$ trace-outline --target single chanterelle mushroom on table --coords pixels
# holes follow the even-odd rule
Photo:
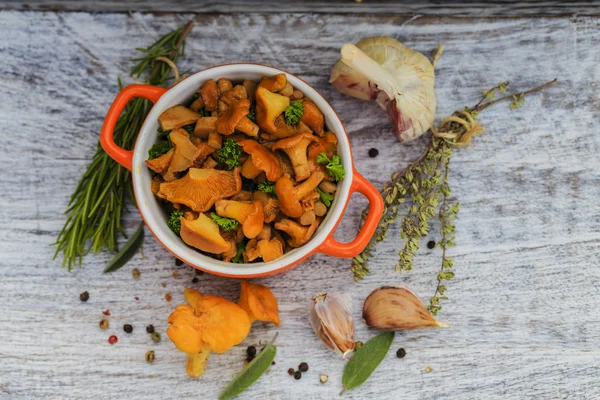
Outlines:
[[[325,173],[321,170],[315,170],[305,181],[296,186],[288,174],[283,176],[276,182],[275,188],[275,192],[280,203],[280,208],[283,213],[292,218],[299,218],[303,213],[303,208],[301,203],[301,199],[313,191],[325,177]]]
[[[274,224],[275,229],[279,230],[288,234],[290,238],[288,242],[289,245],[294,248],[301,246],[309,241],[316,229],[319,225],[321,220],[320,218],[316,218],[312,224],[308,226],[304,226],[291,220],[287,219],[283,219],[278,222]]]
[[[280,319],[278,313],[278,304],[275,297],[267,286],[251,283],[242,279],[240,296],[238,301],[238,305],[245,310],[249,317],[251,323],[257,320],[259,321],[272,322],[278,327],[280,324]]]
[[[242,185],[240,174],[240,168],[238,167],[231,171],[207,169],[190,168],[188,172],[183,178],[170,182],[165,182],[160,185],[159,197],[164,198],[173,203],[181,203],[198,212],[203,212],[207,211],[214,205],[217,200],[230,197],[241,191]]]
[[[164,174],[163,178],[167,181],[172,181],[177,179],[175,173],[183,171],[192,166],[201,151],[194,144],[185,130],[181,129],[175,129],[169,135],[169,137],[174,146],[174,152],[166,172]]]
[[[261,232],[264,222],[264,212],[262,200],[256,200],[251,204],[243,203],[238,201],[228,200],[220,200],[215,203],[216,213],[220,216],[234,219],[241,223],[243,232],[246,237],[251,239],[257,236]]]
[[[260,172],[264,171],[268,180],[274,182],[282,176],[281,168],[277,158],[268,148],[254,140],[242,140],[236,143],[243,148],[244,152],[250,155],[246,163],[250,162],[254,168]],[[246,177],[251,179],[257,177],[255,176],[249,177],[244,175],[244,171],[242,169],[242,174]]]
[[[275,119],[283,113],[290,106],[290,101],[289,97],[274,93],[263,87],[258,87],[256,90],[256,117],[258,125],[267,133],[273,133],[277,132],[278,128],[275,124]]]
[[[223,238],[220,233],[219,227],[213,220],[202,213],[194,220],[188,220],[183,217],[180,217],[181,224],[180,235],[183,241],[187,244],[198,249],[209,253],[218,254],[229,252],[235,245]]]
[[[422,54],[405,46],[392,37],[367,37],[354,45],[348,43],[341,48],[341,60],[336,63],[331,72],[330,82],[341,92],[363,100],[374,100],[386,111],[396,136],[402,142],[410,141],[420,136],[430,128],[435,117],[436,99],[434,88],[434,69],[430,61]]]
[[[280,140],[272,145],[272,150],[281,150],[285,152],[291,161],[294,171],[296,181],[301,181],[307,178],[310,174],[310,170],[307,157],[307,148],[310,143],[317,141],[318,138],[308,132],[304,132],[291,137]]]
[[[203,375],[208,357],[211,351],[218,353],[224,353],[232,347],[242,342],[248,335],[251,325],[250,319],[245,310],[236,304],[218,296],[210,295],[204,296],[197,292],[186,290],[184,296],[191,305],[178,305],[167,321],[170,325],[167,331],[167,335],[179,350],[188,354],[188,358],[185,369],[190,377],[198,377]]]

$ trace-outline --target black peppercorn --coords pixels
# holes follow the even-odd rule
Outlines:
[[[161,340],[161,336],[158,332],[154,332],[150,335],[152,340],[156,343],[160,342]]]
[[[436,243],[436,242],[432,240],[427,243],[428,250],[429,249],[433,249],[435,247]]]
[[[254,357],[256,354],[256,347],[254,346],[249,346],[247,349],[247,355],[250,356]]]
[[[254,360],[255,356],[252,356],[248,355],[246,360],[248,363]]]
[[[295,374],[295,370],[293,368],[289,368],[288,370],[288,374],[291,376],[293,376]]]
[[[274,361],[272,361],[271,365],[276,365],[276,362]]]
[[[399,348],[401,349],[398,349],[396,354],[398,358],[404,358],[406,354],[406,352],[404,348]]]
[[[195,284],[199,282],[199,279],[196,277],[195,276],[192,280],[192,283]]]
[[[154,332],[155,330],[153,326],[154,325],[148,325],[146,328],[146,332],[150,334]]]
[[[183,261],[179,260],[181,259],[175,258],[175,264],[176,266],[180,266],[183,265]]]
[[[302,362],[298,367],[299,371],[304,372],[308,371],[309,367],[307,363],[306,362]]]
[[[374,148],[372,148],[368,151],[368,155],[372,158],[376,157],[379,153],[378,149]]]
[[[124,331],[127,333],[132,333],[133,329],[132,325],[128,324],[125,324],[123,327]]]
[[[301,379],[302,375],[303,374],[299,371],[296,371],[293,376],[295,376],[293,377],[297,380]]]
[[[80,294],[80,300],[83,302],[87,302],[89,298],[89,293],[86,291],[84,291],[84,292]]]

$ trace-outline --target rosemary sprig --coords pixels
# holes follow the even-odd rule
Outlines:
[[[406,213],[402,218],[400,235],[404,242],[404,247],[398,252],[399,258],[394,268],[397,272],[412,270],[414,256],[419,248],[419,240],[428,234],[433,219],[439,219],[441,239],[436,245],[442,249],[441,266],[437,276],[436,290],[430,301],[429,309],[435,316],[442,307],[440,301],[448,299],[445,295],[446,289],[444,282],[454,278],[453,259],[447,255],[447,249],[454,245],[455,228],[454,220],[459,210],[459,203],[450,200],[451,192],[448,182],[449,169],[451,157],[455,148],[467,145],[474,136],[483,132],[483,128],[477,120],[479,113],[485,109],[502,101],[511,100],[510,110],[518,108],[523,104],[525,96],[541,90],[557,81],[553,80],[528,91],[508,95],[492,100],[495,90],[505,93],[509,82],[503,82],[493,88],[484,91],[482,99],[473,107],[458,111],[443,120],[440,129],[432,128],[429,143],[420,156],[406,168],[393,173],[390,180],[384,184],[381,192],[386,207],[374,236],[361,254],[353,258],[350,268],[356,281],[363,279],[369,272],[368,262],[376,245],[387,237],[390,226],[396,222],[400,205],[407,203]],[[364,222],[368,209],[362,212],[362,222]]]
[[[74,265],[81,264],[83,257],[91,251],[98,252],[105,248],[114,254],[118,250],[117,239],[119,233],[127,237],[121,223],[122,214],[125,208],[125,198],[133,200],[132,185],[130,172],[112,160],[98,144],[96,152],[73,193],[66,211],[67,219],[55,242],[56,248],[55,259],[61,251],[63,255],[62,266],[70,270]],[[184,53],[185,39],[194,25],[191,21],[183,27],[166,34],[148,48],[137,48],[143,55],[132,60],[137,63],[131,70],[131,75],[136,79],[148,72],[146,83],[157,86],[164,86],[171,80],[172,68],[165,62],[156,61],[156,57],[166,57],[174,62]],[[115,143],[124,149],[132,149],[142,124],[152,105],[148,100],[138,98],[130,102],[117,122],[114,134]],[[120,79],[118,79],[119,89],[123,87]]]

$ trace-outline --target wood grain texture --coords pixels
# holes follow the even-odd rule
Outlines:
[[[100,1],[80,0],[0,0],[0,10],[80,11],[91,12],[129,12],[180,13],[185,12],[202,13],[224,13],[228,14],[247,13],[279,13],[283,12],[308,13],[378,14],[468,17],[520,17],[527,16],[536,17],[545,16],[584,15],[600,15],[600,0],[577,1],[562,1],[532,0],[525,2],[510,0],[480,1],[476,0],[456,1],[431,1],[366,0],[359,2],[352,0],[308,0],[283,2],[278,0],[235,0],[213,1],[159,0],[132,0],[126,1],[106,0]]]
[[[520,19],[470,19],[298,14],[254,15],[196,15],[197,24],[188,41],[183,67],[194,70],[231,61],[252,61],[281,67],[308,80],[333,104],[351,135],[357,170],[379,186],[393,170],[415,158],[424,146],[423,139],[403,146],[396,142],[382,112],[376,106],[340,95],[328,83],[329,72],[343,43],[374,34],[391,35],[426,54],[442,41],[447,47],[437,69],[438,117],[475,102],[483,89],[509,79],[516,90],[558,77],[561,83],[539,95],[527,98],[523,109],[511,113],[506,104],[486,111],[481,118],[487,129],[470,148],[455,152],[451,167],[451,186],[462,207],[457,224],[456,277],[451,283],[441,319],[452,323],[452,328],[397,333],[392,349],[406,348],[407,356],[400,361],[392,351],[366,385],[344,395],[348,399],[600,399],[600,320],[595,306],[600,300],[600,197],[599,158],[600,151],[598,85],[600,74],[600,20],[592,18]],[[242,366],[246,345],[268,340],[279,330],[277,364],[242,397],[246,399],[313,399],[338,398],[344,362],[318,342],[307,321],[307,300],[317,292],[343,291],[352,295],[358,339],[365,340],[374,335],[359,319],[362,300],[381,284],[405,284],[425,299],[432,295],[440,251],[420,250],[413,272],[401,275],[392,272],[400,242],[397,228],[378,249],[369,278],[353,284],[347,260],[316,256],[284,275],[258,280],[271,288],[280,301],[282,325],[278,329],[257,323],[243,344],[224,355],[211,355],[205,377],[192,381],[184,373],[185,358],[166,338],[167,317],[187,286],[237,300],[240,281],[204,275],[193,285],[194,272],[187,266],[175,267],[173,258],[148,233],[143,250],[126,267],[109,277],[101,272],[110,254],[87,256],[83,266],[68,274],[52,256],[52,244],[64,221],[62,213],[72,190],[94,151],[104,115],[117,92],[116,77],[126,77],[132,49],[152,42],[158,35],[184,24],[190,15],[173,15],[0,12],[0,87],[6,100],[0,103],[3,172],[0,177],[0,399],[57,398],[214,398]],[[365,200],[355,197],[335,236],[342,241],[352,239]],[[286,371],[306,360],[311,368],[299,382],[292,379]],[[143,328],[152,322],[164,341],[154,345]],[[110,329],[102,332],[97,325],[104,309],[111,309]],[[125,226],[132,232],[140,218],[132,209]],[[144,361],[145,351],[155,349],[157,361],[151,366]],[[366,156],[371,146],[381,150],[377,159]],[[80,302],[78,294],[86,290],[91,294],[87,303]],[[135,326],[132,335],[122,332],[124,322]],[[133,267],[142,270],[139,281],[130,277]],[[328,384],[319,384],[318,373],[329,374]],[[120,338],[113,347],[106,342],[111,333]],[[174,295],[171,304],[164,300],[165,293]]]

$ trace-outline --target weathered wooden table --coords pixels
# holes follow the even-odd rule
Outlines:
[[[132,51],[192,18],[198,23],[188,40],[182,66],[194,70],[232,61],[252,61],[281,67],[306,79],[332,103],[351,134],[357,170],[379,186],[392,171],[417,156],[425,143],[424,139],[402,146],[393,138],[383,113],[374,105],[343,97],[328,84],[328,74],[342,44],[370,35],[390,35],[427,54],[441,42],[447,45],[437,71],[438,117],[476,101],[483,89],[509,79],[515,89],[528,88],[556,77],[561,82],[538,95],[528,97],[523,108],[510,113],[506,104],[486,111],[480,118],[488,129],[471,147],[456,152],[451,167],[451,183],[462,210],[457,221],[456,278],[449,283],[449,299],[439,317],[452,323],[451,329],[399,332],[387,358],[365,386],[345,394],[346,399],[427,399],[600,398],[600,294],[600,152],[598,82],[600,75],[600,18],[571,16],[536,18],[542,14],[570,13],[569,7],[526,8],[521,18],[515,8],[496,12],[507,17],[486,18],[486,9],[448,11],[446,17],[388,15],[393,8],[387,1],[363,15],[350,2],[348,8],[323,5],[313,13],[271,14],[262,5],[255,14],[177,14],[95,13],[91,2],[82,2],[85,12],[29,12],[24,7],[44,8],[43,2],[24,4],[0,3],[3,8],[22,11],[0,11],[0,87],[4,97],[0,105],[3,171],[0,186],[0,398],[214,398],[242,366],[246,345],[267,340],[279,331],[277,363],[242,398],[303,399],[338,398],[344,362],[318,342],[307,321],[308,299],[317,292],[343,291],[352,295],[359,340],[375,335],[360,320],[362,300],[375,288],[384,284],[406,284],[426,300],[432,295],[440,250],[420,250],[413,272],[400,275],[392,271],[400,241],[396,228],[373,259],[371,275],[361,283],[353,283],[348,260],[317,256],[288,273],[259,281],[269,286],[279,299],[282,323],[278,329],[257,323],[244,344],[223,355],[211,356],[205,375],[199,381],[187,378],[184,368],[185,357],[166,338],[167,317],[175,305],[183,302],[182,291],[187,287],[237,300],[240,281],[204,275],[193,285],[194,270],[186,266],[175,267],[174,259],[148,233],[141,253],[116,274],[105,275],[101,272],[111,255],[88,255],[82,268],[62,270],[50,246],[65,221],[62,212],[79,177],[94,152],[103,118],[117,91],[117,77],[126,78]],[[341,240],[352,239],[364,199],[356,197],[335,236]],[[311,368],[299,382],[286,374],[304,360]],[[164,338],[155,345],[143,329],[151,322]],[[208,11],[251,11],[247,4],[217,7],[214,3]],[[105,309],[111,310],[109,331],[99,330],[98,323]],[[134,210],[127,217],[126,228],[132,230],[140,219]],[[157,351],[153,366],[143,360],[148,349]],[[408,356],[400,360],[394,354],[399,347],[405,347]],[[375,160],[366,155],[371,146],[380,150]],[[125,322],[135,326],[132,335],[122,332]],[[133,267],[142,270],[139,281],[130,277]],[[587,4],[572,13],[595,13]],[[120,337],[116,346],[106,343],[112,333]],[[82,291],[91,293],[87,304],[78,299]],[[319,372],[329,375],[328,384],[319,383]],[[70,2],[63,9],[77,9],[77,2]],[[170,304],[164,300],[168,292],[174,297]],[[115,1],[109,10],[121,11]]]

